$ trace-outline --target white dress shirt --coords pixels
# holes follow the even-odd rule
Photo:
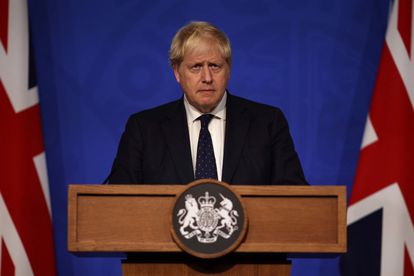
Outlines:
[[[210,122],[208,127],[211,137],[214,150],[214,154],[216,162],[218,180],[221,181],[222,177],[223,156],[224,152],[225,127],[226,123],[226,105],[227,93],[225,92],[221,100],[217,106],[210,114],[215,115]],[[190,104],[184,95],[184,104],[186,112],[189,134],[192,158],[193,168],[193,172],[195,173],[196,164],[197,156],[197,150],[200,128],[201,130],[201,121],[196,119],[203,114]]]

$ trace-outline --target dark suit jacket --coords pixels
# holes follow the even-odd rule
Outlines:
[[[266,185],[271,184],[307,184],[289,132],[287,121],[281,111],[277,108],[254,102],[228,94],[226,106],[226,124],[222,181],[232,184]],[[119,184],[186,184],[194,180],[189,136],[185,108],[182,99],[155,108],[137,113],[131,116],[128,121],[120,142],[117,154],[108,183]]]

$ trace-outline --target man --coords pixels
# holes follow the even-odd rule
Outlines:
[[[232,184],[268,185],[299,184],[307,184],[289,132],[287,121],[279,109],[250,101],[232,95],[226,90],[230,75],[231,59],[230,43],[226,35],[219,29],[207,22],[192,22],[179,30],[173,39],[170,51],[170,62],[176,79],[184,93],[184,97],[176,101],[132,115],[129,119],[119,145],[118,151],[108,183],[119,184],[186,184],[198,178],[214,178]]]

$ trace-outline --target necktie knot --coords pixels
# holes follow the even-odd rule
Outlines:
[[[211,120],[214,116],[215,115],[209,114],[204,114],[200,116],[196,119],[200,120],[201,124],[201,128],[203,129],[208,128],[208,126]]]

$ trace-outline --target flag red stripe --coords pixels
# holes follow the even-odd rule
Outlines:
[[[399,2],[398,19],[398,25],[397,27],[407,51],[410,57],[411,55],[411,36],[412,14],[412,0],[400,0]]]
[[[1,255],[2,257],[0,261],[1,263],[1,276],[5,276],[14,275],[15,269],[15,267],[10,257],[10,255],[5,244],[3,240],[1,240],[1,246],[2,250]]]
[[[0,0],[0,43],[2,43],[5,50],[7,51],[8,41],[8,24],[9,4],[9,0]]]
[[[413,276],[414,274],[414,268],[413,263],[412,263],[410,258],[406,247],[405,246],[404,253],[404,276]]]
[[[398,182],[405,198],[406,202],[414,202],[414,191],[412,185],[414,181],[413,167],[414,161],[414,111],[398,70],[395,65],[387,45],[384,49],[377,81],[375,88],[370,111],[370,117],[374,128],[378,137],[378,141],[368,146],[361,151],[358,168],[350,202],[352,204],[393,183]],[[413,206],[408,206],[412,219],[414,214]]]
[[[33,162],[33,156],[40,154],[43,150],[42,137],[40,127],[40,111],[38,105],[16,114],[14,112],[3,86],[0,81],[0,135],[1,139],[0,148],[0,165],[2,168],[2,181],[0,181],[0,189],[9,212],[16,227],[30,261],[33,270],[36,275],[54,275],[55,271],[51,221],[47,205],[43,193],[38,175]]]

